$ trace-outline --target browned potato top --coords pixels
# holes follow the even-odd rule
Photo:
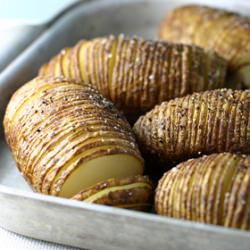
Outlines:
[[[220,225],[248,230],[250,230],[250,160],[249,156],[239,155],[227,153],[214,154],[195,159],[189,160],[180,164],[176,167],[165,173],[161,179],[156,190],[155,203],[155,208],[158,214],[184,219],[192,220],[200,222]]]
[[[161,25],[160,32],[160,37],[169,41],[180,42],[197,45],[207,49],[213,49],[230,62],[229,67],[236,68],[240,66],[239,64],[243,55],[250,52],[250,19],[228,11],[205,6],[193,5],[187,5],[175,9],[167,14]]]
[[[205,52],[200,48],[188,45],[167,43],[165,42],[144,40],[140,38],[128,38],[121,35],[117,37],[112,36],[80,41],[75,47],[66,49],[52,59],[48,64],[43,66],[40,71],[40,75],[66,76],[79,81],[88,82],[92,84],[107,98],[114,102],[118,108],[127,113],[136,113],[151,109],[154,105],[173,98],[199,91],[218,88],[223,86],[226,68],[226,62],[220,57],[212,51]]]
[[[250,19],[228,11],[199,5],[185,5],[168,12],[161,24],[159,32],[159,37],[165,40],[175,42],[180,42],[188,44],[193,44],[201,47],[205,49],[212,49],[228,61],[228,65],[231,73],[235,74],[237,78],[250,87]]]
[[[119,179],[111,179],[98,183],[93,186],[83,190],[71,199],[93,203],[126,208],[140,208],[144,207],[146,208],[150,207],[151,200],[153,192],[152,184],[150,180],[147,176],[132,176],[127,178]]]
[[[202,154],[206,154],[229,151],[230,152],[240,152],[250,154],[250,90],[240,91],[242,90],[219,89],[194,94],[172,100],[168,102],[164,102],[160,105],[156,107],[145,115],[140,117],[134,126],[134,130],[138,139],[141,149],[147,152],[158,155],[160,159],[167,161],[178,162]]]

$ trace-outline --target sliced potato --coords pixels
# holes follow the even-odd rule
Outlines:
[[[83,190],[73,197],[72,199],[86,202],[99,204],[131,209],[148,210],[151,206],[151,200],[153,193],[153,189],[152,184],[148,177],[144,176],[135,176],[119,179],[109,179],[105,181],[97,183],[97,184]]]
[[[127,114],[131,115],[151,109],[154,105],[173,98],[199,91],[218,88],[223,86],[226,68],[226,62],[220,57],[212,51],[205,52],[200,48],[193,46],[155,41],[148,41],[137,38],[127,38],[121,35],[117,37],[110,36],[106,38],[98,38],[87,41],[85,40],[81,41],[74,47],[70,49],[64,50],[58,55],[51,59],[47,66],[43,66],[40,71],[40,75],[66,76],[75,79],[92,84],[107,98],[114,102],[118,108],[122,110]]]
[[[220,225],[248,230],[250,230],[250,195],[249,191],[250,185],[250,160],[249,156],[226,153],[220,153],[189,160],[180,164],[176,167],[165,173],[159,182],[156,190],[155,203],[155,209],[158,214],[178,218],[192,220],[205,223]]]
[[[143,160],[140,155],[131,127],[126,120],[109,101],[104,98],[92,87],[72,80],[47,78],[38,77],[20,88],[13,96],[7,108],[4,121],[5,135],[14,157],[21,172],[36,191],[70,198],[83,189],[100,181],[112,178],[120,178],[137,175],[143,173]]]
[[[242,90],[219,89],[197,93],[163,103],[152,110],[145,115],[140,117],[134,126],[134,130],[138,139],[139,144],[144,151],[158,156],[160,160],[171,162],[179,162],[187,159],[191,157],[196,157],[202,154],[208,154],[220,152],[240,152],[250,154],[250,90],[240,91]]]
[[[159,36],[160,38],[168,41],[185,43],[190,44],[194,44],[205,49],[210,49],[216,51],[219,55],[228,60],[228,64],[230,73],[230,78],[236,78],[234,83],[237,85],[238,81],[242,81],[246,86],[250,87],[250,19],[228,11],[213,8],[205,6],[195,5],[188,5],[179,7],[168,13],[162,22],[160,27]]]

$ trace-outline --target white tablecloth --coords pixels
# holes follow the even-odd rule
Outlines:
[[[77,248],[69,247],[57,244],[47,242],[43,241],[37,240],[19,235],[8,231],[0,227],[0,239],[1,245],[0,249],[7,250],[58,250],[76,250],[80,248]]]

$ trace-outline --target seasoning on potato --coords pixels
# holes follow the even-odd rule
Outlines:
[[[111,179],[104,181],[98,183],[88,188],[83,190],[72,198],[72,199],[80,201],[105,205],[116,207],[132,209],[137,210],[146,210],[150,209],[153,192],[152,184],[148,177],[139,175],[120,179]]]
[[[90,83],[96,87],[105,97],[114,102],[116,106],[127,114],[142,112],[147,111],[163,101],[169,100],[176,97],[183,96],[190,93],[223,87],[226,69],[226,62],[214,52],[210,51],[205,52],[204,50],[195,46],[168,43],[157,41],[149,41],[138,38],[127,38],[121,35],[117,37],[112,36],[81,41],[74,47],[63,50],[48,63],[41,68],[40,75],[66,76],[79,81]]]
[[[211,49],[215,51],[224,58],[228,60],[228,66],[231,73],[231,77],[235,78],[243,83],[250,88],[250,19],[228,11],[197,5],[185,5],[177,8],[167,13],[167,14],[160,26],[159,37],[165,40],[175,42],[181,42],[189,44],[194,44],[205,49]]]
[[[238,152],[250,154],[250,90],[244,90],[219,89],[196,93],[180,98],[174,99],[157,106],[145,115],[140,117],[134,126],[134,131],[137,137],[139,145],[144,152],[158,156],[161,160],[174,163],[183,161],[192,157],[196,157],[202,154],[207,154],[223,152]]]
[[[143,161],[137,146],[132,129],[126,120],[117,110],[112,103],[103,97],[92,86],[83,84],[76,81],[59,78],[55,79],[38,77],[21,87],[12,97],[7,108],[4,120],[4,126],[6,138],[19,169],[34,189],[39,192],[70,198],[82,190],[99,182],[111,178],[120,178],[143,174]]]
[[[250,156],[227,153],[220,153],[189,160],[180,164],[176,167],[165,173],[161,179],[156,190],[155,203],[155,209],[158,214],[172,217],[206,223],[226,226],[250,231]]]

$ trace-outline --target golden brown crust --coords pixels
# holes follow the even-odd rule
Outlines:
[[[195,159],[192,159],[182,163],[164,174],[157,186],[155,200],[155,208],[158,214],[177,218],[193,220],[199,222],[221,225],[228,227],[241,228],[239,229],[250,230],[250,196],[249,192],[250,178],[250,163],[249,156],[225,153],[214,154]],[[192,197],[190,204],[189,197]]]
[[[105,38],[98,38],[87,41],[81,41],[74,47],[65,51],[50,60],[47,67],[42,67],[40,74],[57,76],[61,74],[66,76],[67,68],[69,68],[71,78],[79,81],[88,82],[95,86],[104,96],[114,102],[118,108],[127,113],[136,113],[142,111],[148,110],[157,104],[170,99],[198,91],[222,87],[224,83],[226,64],[224,60],[216,54],[212,52],[205,52],[201,49],[194,46],[179,44],[174,44],[156,41],[148,41],[138,38],[127,38],[121,35],[116,38],[112,36]]]
[[[153,190],[152,183],[147,176],[134,176],[130,177],[121,179],[111,179],[98,183],[95,185],[83,190],[73,197],[72,199],[80,201],[85,201],[98,204],[113,206],[117,207],[132,208],[140,207],[146,209],[150,208],[151,204],[151,199],[153,194]],[[88,201],[89,197],[91,199],[94,195],[98,195],[102,191],[102,195],[97,197],[90,201]],[[134,186],[128,186],[132,184]],[[116,187],[119,190],[115,190]]]
[[[188,44],[194,44],[205,49],[210,49],[215,51],[224,58],[229,61],[228,65],[231,72],[235,72],[245,66],[250,64],[250,19],[228,11],[197,5],[187,5],[175,9],[167,14],[160,26],[159,35],[160,38],[168,41],[176,42],[180,42]]]
[[[61,78],[39,77],[34,79],[19,89],[13,96],[7,108],[4,120],[4,126],[6,138],[15,159],[20,170],[36,191],[58,195],[58,192],[69,174],[83,162],[103,155],[120,154],[126,154],[136,157],[139,161],[143,161],[141,157],[131,128],[124,116],[119,113],[112,103],[101,96],[98,91],[91,86],[80,82]],[[69,167],[58,176],[56,175],[65,165]],[[59,177],[52,189],[51,186],[57,176]]]
[[[218,90],[213,90],[195,94],[165,102],[156,107],[145,115],[140,117],[133,127],[136,134],[139,144],[145,152],[157,155],[163,160],[172,162],[185,160],[191,157],[218,152],[235,152],[250,153],[250,136],[249,132],[250,128],[250,90],[240,91],[241,90],[220,89]]]

